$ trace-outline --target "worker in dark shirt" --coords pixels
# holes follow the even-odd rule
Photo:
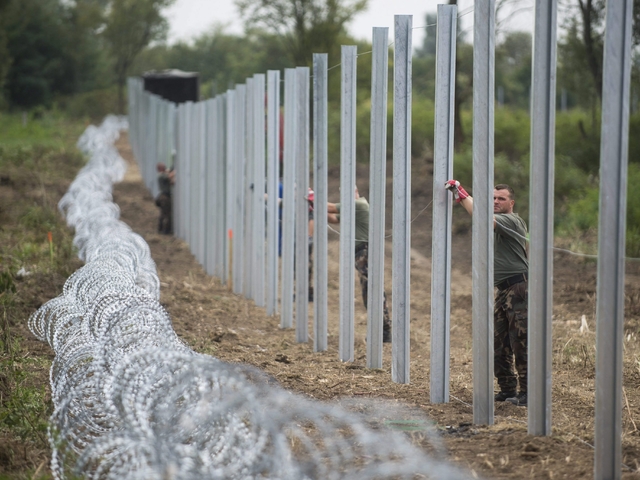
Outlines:
[[[162,234],[172,234],[172,210],[171,187],[175,182],[175,171],[167,169],[164,163],[157,163],[159,193],[155,200],[156,205],[160,208],[160,213],[158,225],[158,232]]]

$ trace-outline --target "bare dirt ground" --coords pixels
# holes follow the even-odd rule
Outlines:
[[[496,402],[494,426],[473,425],[472,403],[471,261],[470,220],[461,209],[455,211],[451,325],[451,350],[450,403],[435,405],[429,403],[430,290],[431,210],[431,177],[427,165],[414,165],[412,199],[414,216],[425,209],[412,223],[411,368],[409,385],[391,382],[391,344],[385,344],[383,368],[377,371],[365,368],[366,313],[357,288],[355,362],[343,363],[338,359],[338,281],[329,281],[329,347],[327,352],[313,353],[312,341],[296,344],[294,330],[279,329],[279,316],[269,317],[264,310],[204,273],[182,240],[156,233],[157,209],[142,182],[125,136],[117,143],[121,153],[131,166],[125,181],[115,187],[114,199],[121,209],[121,219],[143,236],[150,246],[161,281],[161,302],[171,314],[175,330],[194,349],[226,361],[247,363],[262,369],[280,382],[283,387],[319,400],[358,396],[389,399],[421,408],[438,425],[452,461],[483,478],[593,478],[596,265],[593,261],[557,252],[554,261],[553,369],[553,434],[547,438],[527,435],[527,409]],[[623,442],[623,479],[640,478],[640,349],[637,344],[640,333],[640,264],[627,261],[624,369]],[[338,279],[338,236],[330,232],[330,278]],[[365,196],[368,192],[368,172],[363,166],[358,166],[359,189]],[[330,171],[330,199],[338,196],[339,169]],[[386,289],[391,305],[390,254],[387,259]],[[589,328],[580,330],[583,315]],[[390,228],[391,212],[386,222]]]

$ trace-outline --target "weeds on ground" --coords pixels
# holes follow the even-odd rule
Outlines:
[[[72,243],[73,234],[57,209],[57,203],[85,161],[74,145],[84,126],[45,116],[37,120],[29,119],[27,125],[22,125],[18,119],[0,113],[0,479],[36,479],[49,478],[50,447],[47,438],[48,421],[53,409],[50,392],[48,373],[51,364],[49,352],[45,346],[33,338],[26,325],[28,317],[43,303],[60,294],[65,280],[81,265]]]

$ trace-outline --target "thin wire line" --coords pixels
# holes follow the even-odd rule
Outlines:
[[[467,11],[462,12],[457,15],[457,20],[464,16],[474,11],[474,7],[472,6],[466,9]],[[412,27],[412,30],[421,29],[425,29],[436,26],[438,24],[434,23],[418,27]],[[357,58],[363,55],[372,54],[372,50],[367,52],[363,52],[356,55],[356,59]],[[340,63],[328,68],[327,71],[330,71],[340,66],[342,64]],[[395,42],[388,43],[388,47],[393,46]],[[313,78],[313,76],[310,77]]]
[[[570,250],[554,246],[552,249],[561,252],[570,254],[575,256],[596,259],[598,259],[598,255],[581,253],[582,252],[574,252]],[[530,243],[529,239],[518,232],[509,228],[505,226],[501,225],[500,227],[513,233],[526,241]],[[422,209],[418,213],[411,221],[412,224],[433,202],[432,201]],[[630,261],[640,261],[640,258],[632,257],[626,257],[625,255],[625,260]],[[328,229],[339,235],[341,233],[328,225]],[[383,237],[386,239],[391,238],[394,234],[390,234]],[[368,242],[368,240],[358,239],[354,241],[361,242]]]
[[[589,254],[574,252],[570,250],[562,248],[556,247],[552,247],[552,249],[561,252],[568,253],[575,256],[583,257],[587,258],[598,259],[598,255],[593,254]],[[509,231],[523,239],[530,244],[530,239],[518,232],[500,224],[500,228]],[[625,260],[632,261],[640,261],[640,258],[632,257],[628,257],[624,256]]]

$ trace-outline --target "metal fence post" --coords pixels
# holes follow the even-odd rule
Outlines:
[[[313,174],[313,187],[315,191],[314,204],[313,260],[314,270],[313,284],[314,290],[314,351],[327,351],[327,283],[328,279],[327,236],[327,216],[326,207],[328,199],[327,173],[328,153],[328,54],[313,54],[313,148],[314,169]]]
[[[474,191],[472,246],[472,279],[473,381],[473,421],[477,424],[494,424],[493,363],[493,307],[494,299],[493,272],[494,268],[493,235],[492,221],[493,217],[492,200],[494,180],[494,107],[495,25],[495,0],[476,0],[474,14],[473,133],[473,183]]]
[[[206,125],[206,103],[202,101],[197,103],[198,121],[198,147],[199,153],[198,157],[200,174],[198,180],[198,205],[196,221],[198,225],[197,246],[197,256],[201,265],[205,266],[206,259],[207,223],[207,209],[206,194],[207,178],[208,174],[207,171],[209,167],[207,160],[206,141],[207,134]]]
[[[629,129],[629,98],[631,73],[632,19],[633,0],[629,0],[607,1],[604,51],[600,165],[600,192],[598,250],[596,352],[595,450],[594,475],[595,480],[621,478],[622,446],[622,416],[623,394],[622,388],[623,356],[625,249]]]
[[[293,324],[294,267],[294,216],[295,162],[294,153],[296,140],[295,135],[295,110],[296,86],[295,69],[285,69],[285,98],[284,105],[285,109],[284,122],[284,149],[282,215],[282,243],[281,247],[282,259],[281,328],[291,328]]]
[[[228,253],[228,240],[227,233],[229,220],[228,216],[227,195],[229,188],[230,171],[226,165],[227,159],[227,131],[230,127],[229,120],[226,116],[226,112],[227,92],[217,96],[217,110],[218,126],[216,134],[217,143],[216,144],[218,163],[217,169],[219,173],[217,180],[217,203],[220,215],[217,234],[219,250],[216,265],[216,270],[222,284],[226,285],[228,281],[229,262]]]
[[[254,75],[253,116],[254,125],[253,132],[254,179],[253,230],[253,250],[254,264],[252,276],[254,280],[253,290],[255,303],[260,307],[265,307],[265,291],[264,287],[265,273],[265,203],[264,194],[266,193],[265,148],[265,75],[261,74]]]
[[[341,158],[340,233],[340,317],[339,358],[343,361],[354,361],[354,273],[355,229],[355,194],[354,190],[356,181],[355,173],[356,131],[356,84],[357,46],[342,46],[341,54],[341,82],[342,86],[341,113]]]
[[[296,338],[298,342],[308,342],[308,319],[309,267],[308,263],[309,255],[308,219],[309,209],[306,198],[309,181],[309,103],[310,73],[308,67],[298,67],[295,69],[296,75],[296,112],[295,116],[296,126],[295,162],[296,176],[295,201],[295,244],[296,260],[295,264],[296,280]]]
[[[410,383],[410,287],[411,203],[411,117],[412,39],[412,15],[395,15],[394,83],[393,178],[393,246],[392,269],[393,294],[392,327],[393,331],[392,350],[392,380],[397,383]]]
[[[245,113],[246,85],[237,85],[235,90],[234,115],[234,146],[233,150],[234,156],[234,189],[233,193],[234,197],[233,220],[234,220],[233,237],[233,277],[234,293],[243,293],[244,251],[244,221],[245,199]]]
[[[221,216],[221,212],[219,207],[217,181],[221,172],[218,170],[217,140],[216,135],[218,127],[217,108],[217,97],[204,102],[206,118],[205,125],[206,158],[205,162],[206,166],[205,195],[206,214],[204,227],[206,234],[204,265],[208,275],[213,276],[217,274],[215,266],[218,249],[218,238],[217,233],[218,223]]]
[[[373,42],[370,135],[370,183],[369,194],[370,210],[369,214],[368,277],[368,303],[367,342],[366,364],[368,368],[382,368],[383,313],[384,287],[386,178],[387,162],[387,112],[388,80],[388,41],[389,29],[385,27],[374,27],[372,31]]]
[[[236,147],[235,135],[236,127],[236,91],[229,89],[226,94],[226,103],[225,107],[227,128],[226,132],[225,161],[227,175],[226,182],[226,223],[228,247],[226,251],[228,263],[225,266],[227,275],[230,276],[229,281],[233,291],[235,291],[235,271],[236,267],[233,263],[234,256],[233,249],[235,234],[235,191],[237,180],[237,168],[235,151]]]
[[[451,292],[451,248],[452,200],[451,195],[444,188],[445,182],[453,176],[455,95],[456,40],[457,32],[457,6],[438,5],[437,17],[436,74],[434,145],[432,242],[431,269],[431,328],[430,371],[430,402],[435,403],[445,403],[449,401],[450,357],[450,314]]]
[[[267,73],[267,315],[276,315],[278,308],[278,287],[279,283],[278,266],[279,237],[278,233],[280,226],[278,215],[279,210],[278,199],[279,166],[281,149],[280,140],[280,71],[270,69]]]
[[[551,435],[552,345],[553,275],[554,203],[554,159],[555,137],[557,0],[536,1],[532,77],[530,187],[530,220],[529,278],[528,381],[528,432],[535,435]]]
[[[253,101],[254,95],[254,82],[253,78],[246,78],[246,96],[244,113],[245,117],[244,121],[245,131],[243,138],[243,145],[245,152],[244,206],[243,216],[244,220],[244,250],[243,254],[244,260],[244,272],[243,293],[246,298],[254,299],[253,279],[254,269],[255,268],[253,254],[254,241],[253,220],[255,215],[254,208],[255,203],[254,200],[255,192],[254,188],[255,180],[254,178],[255,172],[254,166],[255,162],[253,144],[254,146],[254,133],[253,129],[254,121],[253,115],[254,105]]]

